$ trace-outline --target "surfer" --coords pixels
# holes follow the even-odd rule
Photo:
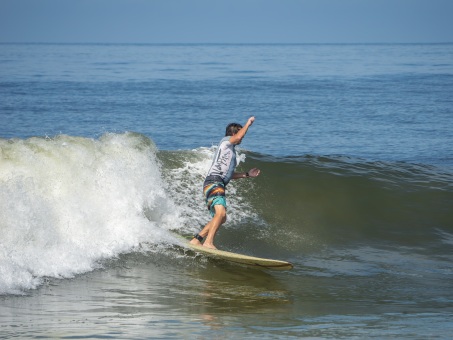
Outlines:
[[[207,206],[212,218],[200,232],[194,236],[190,243],[196,245],[201,245],[213,249],[218,249],[213,245],[214,238],[219,227],[226,222],[226,205],[225,188],[231,179],[235,179],[252,177],[256,177],[260,174],[260,170],[256,168],[252,168],[247,172],[234,172],[237,165],[235,146],[240,144],[250,126],[254,123],[255,117],[251,116],[248,120],[244,127],[236,123],[232,123],[227,126],[225,136],[220,142],[203,185],[203,192],[206,199]]]

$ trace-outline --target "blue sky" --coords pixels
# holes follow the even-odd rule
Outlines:
[[[453,42],[453,0],[0,0],[0,42],[114,43],[380,43]]]

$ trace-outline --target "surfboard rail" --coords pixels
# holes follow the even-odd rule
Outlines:
[[[236,263],[252,267],[264,269],[275,270],[289,270],[293,268],[293,266],[290,262],[258,257],[230,252],[222,250],[214,249],[207,248],[202,246],[190,244],[188,239],[180,235],[177,235],[184,243],[187,247],[197,252],[205,255],[212,258],[224,260],[228,262]]]

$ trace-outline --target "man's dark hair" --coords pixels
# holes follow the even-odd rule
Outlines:
[[[232,136],[238,132],[242,127],[243,126],[237,123],[230,123],[226,128],[225,136]]]

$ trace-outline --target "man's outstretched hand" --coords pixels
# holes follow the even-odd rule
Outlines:
[[[260,169],[256,168],[253,168],[249,170],[248,173],[250,177],[257,177],[260,173]]]

